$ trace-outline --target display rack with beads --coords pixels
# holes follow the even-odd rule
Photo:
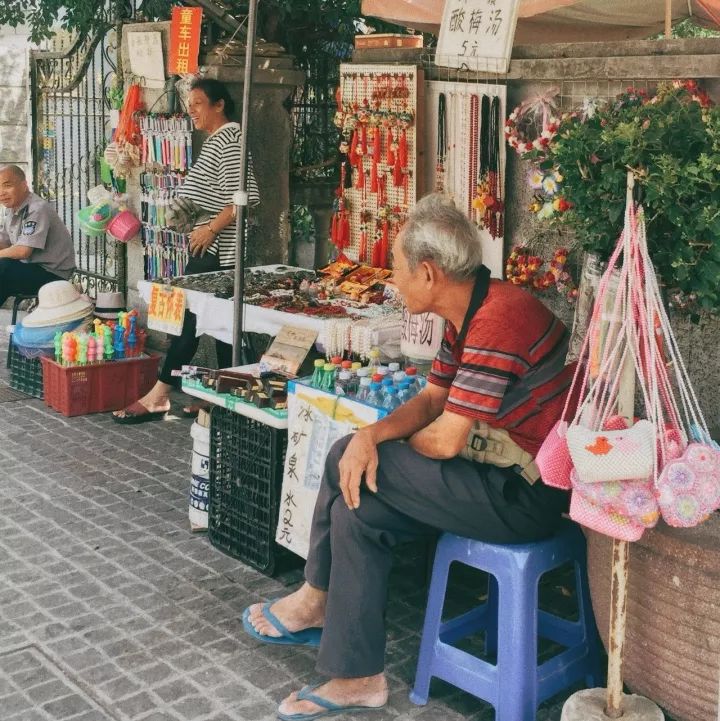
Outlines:
[[[336,195],[331,230],[331,240],[340,252],[350,259],[370,264],[376,267],[388,267],[392,241],[421,190],[422,180],[418,171],[418,160],[422,153],[416,138],[422,137],[422,114],[418,112],[422,80],[422,69],[415,66],[341,64],[335,123],[340,132],[339,146],[340,182]]]
[[[192,165],[192,124],[188,115],[182,114],[149,113],[137,115],[142,137],[141,158],[144,168],[140,175],[142,235],[144,254],[145,280],[153,280],[182,275],[189,258],[188,248],[189,244],[188,236],[168,228],[166,215],[168,207],[182,185],[186,174]]]
[[[483,263],[489,267],[494,277],[503,277],[503,267],[505,145],[502,134],[506,103],[506,86],[502,83],[443,80],[425,82],[424,95],[424,113],[426,121],[425,146],[436,149],[435,155],[426,154],[421,172],[424,176],[426,185],[453,198],[457,206],[463,209],[479,228],[483,251]]]

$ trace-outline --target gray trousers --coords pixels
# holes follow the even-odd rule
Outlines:
[[[512,470],[472,462],[459,458],[442,461],[426,458],[400,440],[379,444],[378,493],[374,494],[362,488],[360,508],[349,510],[340,492],[338,463],[349,441],[349,436],[335,443],[328,456],[312,522],[309,553],[305,569],[305,579],[314,587],[328,592],[325,622],[317,665],[318,672],[333,678],[365,677],[383,672],[386,635],[384,618],[393,547],[399,543],[444,531],[487,542],[516,543],[541,539],[551,535],[567,505],[567,494],[537,482],[532,487]]]

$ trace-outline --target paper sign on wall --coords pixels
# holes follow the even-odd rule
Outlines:
[[[148,318],[147,325],[149,329],[165,332],[174,335],[181,335],[186,303],[186,298],[184,290],[180,288],[167,286],[156,283],[152,283],[148,311]]]
[[[134,32],[128,32],[128,52],[130,59],[130,69],[132,74],[139,78],[142,85],[148,88],[163,88],[165,83],[164,62],[163,57],[161,33],[157,31],[145,32]]]
[[[504,73],[508,71],[517,20],[519,0],[446,0],[443,13],[435,58],[435,64],[442,66],[459,68],[466,67],[471,70]]]

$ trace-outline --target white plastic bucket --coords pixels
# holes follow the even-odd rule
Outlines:
[[[191,427],[191,436],[193,440],[191,467],[191,480],[189,500],[189,520],[192,531],[208,529],[209,459],[210,433],[209,428],[201,426],[196,420]]]

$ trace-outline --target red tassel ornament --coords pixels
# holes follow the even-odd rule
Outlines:
[[[391,128],[388,128],[387,134],[386,145],[386,164],[391,167],[395,164],[395,142],[392,130]]]
[[[348,151],[348,159],[351,166],[355,166],[357,164],[358,154],[357,155],[358,137],[357,130],[354,130],[353,133]]]
[[[403,169],[408,169],[408,152],[407,137],[406,130],[403,128],[401,132],[399,141],[398,146],[398,153],[400,158],[400,162]]]

